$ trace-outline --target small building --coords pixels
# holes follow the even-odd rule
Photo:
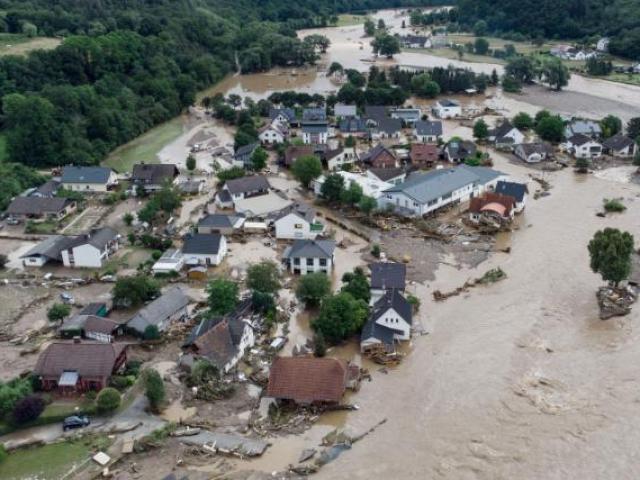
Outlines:
[[[357,117],[348,117],[342,119],[339,124],[339,129],[340,133],[344,136],[352,136],[356,138],[362,138],[368,136],[369,132],[366,121],[364,119]]]
[[[615,157],[626,158],[633,158],[635,155],[638,148],[634,140],[625,135],[619,133],[603,141],[602,143],[604,152]]]
[[[376,199],[379,199],[383,191],[393,186],[393,184],[379,180],[375,177],[363,174],[341,171],[335,173],[343,178],[345,187],[349,187],[351,183],[355,183],[359,185],[363,191],[363,195]],[[324,175],[312,181],[311,186],[316,195],[321,195],[322,186],[326,178]]]
[[[344,165],[355,163],[358,159],[354,148],[339,147],[339,148],[331,150],[326,150],[322,156],[328,170],[331,171],[341,170]]]
[[[185,180],[178,183],[177,187],[182,194],[189,195],[198,195],[204,192],[205,186],[205,180]]]
[[[398,167],[398,161],[394,152],[381,144],[378,144],[360,157],[360,161],[372,168],[394,168]]]
[[[404,48],[425,48],[429,39],[428,37],[419,35],[407,35],[400,37],[400,42]]]
[[[397,185],[405,181],[406,173],[403,168],[372,168],[366,171],[366,175],[374,179],[378,180],[382,182],[386,182],[395,185]]]
[[[197,225],[197,233],[202,234],[212,234],[216,233],[226,235],[231,235],[241,231],[246,219],[242,216],[237,215],[217,214],[208,214],[200,220]]]
[[[396,290],[403,293],[406,287],[406,265],[402,263],[392,262],[378,262],[369,265],[371,276],[370,290],[371,294],[371,305],[375,304],[382,297],[390,290]]]
[[[342,119],[351,117],[352,118],[357,116],[357,105],[349,105],[338,103],[334,106],[334,116],[338,119]]]
[[[241,146],[237,148],[234,154],[233,165],[237,167],[244,168],[252,169],[252,156],[253,154],[259,146],[259,142],[255,142],[250,144]]]
[[[173,287],[139,311],[127,323],[127,329],[133,333],[142,337],[149,326],[153,325],[157,328],[159,332],[164,332],[171,323],[185,320],[188,315],[189,298],[185,294],[179,287]]]
[[[63,265],[69,268],[102,268],[104,264],[119,248],[119,243],[120,235],[114,230],[108,227],[104,227],[95,229],[86,234],[75,237],[62,249],[60,253]]]
[[[416,140],[423,143],[437,143],[441,138],[443,133],[442,122],[440,121],[434,121],[427,120],[423,121],[417,121],[415,124],[413,134]]]
[[[326,108],[322,107],[311,107],[303,109],[302,119],[302,123],[317,122],[327,122],[327,115]]]
[[[603,148],[601,144],[585,134],[576,134],[567,139],[564,145],[567,152],[568,152],[576,158],[589,159],[601,157]]]
[[[411,338],[412,318],[413,313],[411,305],[398,290],[388,290],[373,306],[370,317],[361,334],[360,348],[363,353],[370,353],[382,351],[389,353],[395,349],[395,342],[406,341]]]
[[[112,343],[117,335],[122,333],[123,328],[120,324],[114,321],[100,316],[85,314],[78,314],[64,321],[58,332],[64,338],[69,338],[80,337],[104,343]]]
[[[410,128],[415,126],[417,122],[421,121],[422,113],[420,109],[416,108],[395,108],[390,110],[390,114],[391,118],[401,120],[402,124]]]
[[[269,194],[270,185],[266,177],[259,175],[252,175],[226,181],[223,190],[229,192],[231,198],[234,203],[238,200]]]
[[[269,117],[272,122],[277,122],[283,126],[287,127],[294,126],[297,122],[295,111],[291,108],[271,108],[269,112]]]
[[[269,145],[282,144],[287,140],[288,136],[288,132],[279,122],[273,122],[267,125],[260,129],[258,137],[260,141],[263,145]]]
[[[567,139],[578,134],[587,136],[595,140],[599,139],[602,135],[602,129],[599,123],[593,120],[573,119],[565,126],[564,137]]]
[[[491,225],[498,227],[508,222],[513,218],[515,211],[515,200],[513,197],[490,192],[485,192],[482,196],[472,198],[469,207],[470,220],[476,223],[487,222]]]
[[[114,186],[118,183],[116,175],[111,169],[103,167],[81,166],[67,166],[62,169],[61,183],[63,188],[67,190],[90,193],[104,193]]]
[[[311,208],[304,204],[296,204],[279,213],[274,222],[276,239],[284,240],[307,239],[314,239],[324,231],[324,225],[317,221],[315,211]]]
[[[444,148],[443,151],[444,158],[451,163],[455,163],[457,164],[462,163],[467,159],[475,156],[477,149],[476,145],[472,141],[464,140],[455,140],[447,143]]]
[[[527,163],[537,163],[551,159],[553,156],[554,151],[552,145],[542,142],[535,143],[524,143],[515,146],[514,153],[519,159]]]
[[[400,139],[402,128],[402,121],[397,118],[382,117],[375,120],[371,120],[367,122],[370,132],[370,136],[373,140],[390,139]]]
[[[99,391],[107,386],[112,375],[116,374],[124,367],[127,357],[127,345],[122,343],[105,343],[75,339],[69,342],[53,342],[40,354],[33,372],[40,381],[41,388],[45,391],[56,391],[61,395],[70,395],[91,391]]]
[[[56,197],[58,191],[61,187],[61,181],[52,179],[46,182],[38,187],[29,191],[30,192],[27,196],[48,198],[52,198]]]
[[[184,266],[185,260],[183,253],[178,249],[167,249],[162,255],[154,264],[151,271],[155,274],[167,274],[175,272],[180,272]]]
[[[108,313],[108,308],[106,303],[102,302],[94,302],[90,303],[80,310],[79,315],[92,315],[102,317],[106,317]]]
[[[320,272],[327,274],[331,274],[333,267],[336,242],[332,240],[295,240],[294,243],[286,248],[283,254],[283,259],[291,273],[298,275]]]
[[[432,109],[433,114],[437,117],[443,119],[448,119],[462,116],[462,110],[461,105],[457,102],[453,100],[449,99],[444,99],[436,102]]]
[[[440,150],[437,145],[431,144],[411,144],[410,159],[412,165],[419,168],[431,168],[438,162],[440,155]]]
[[[316,154],[316,150],[314,146],[310,145],[291,145],[286,148],[284,155],[284,165],[290,168],[295,162],[299,158],[307,156],[312,156]]]
[[[322,358],[306,357],[276,357],[271,365],[268,384],[266,391],[266,396],[281,401],[291,402],[300,405],[335,405],[339,404],[347,388],[355,382],[357,366],[354,370],[345,360],[326,357]]]
[[[33,197],[16,197],[9,205],[6,212],[10,217],[17,219],[52,220],[59,220],[74,212],[77,207],[77,203],[73,200],[66,198],[53,197],[55,198]]]
[[[61,251],[68,241],[68,237],[60,235],[55,235],[49,237],[36,245],[20,257],[22,259],[24,267],[41,267],[50,262],[62,262]]]
[[[227,241],[225,235],[215,234],[190,233],[184,237],[182,251],[186,264],[193,266],[197,265],[216,266],[220,264],[226,255],[227,251]]]
[[[526,205],[528,194],[528,188],[526,184],[511,182],[502,180],[497,182],[496,186],[494,190],[496,194],[508,196],[513,198],[515,202],[514,207],[514,213],[519,213],[523,211]]]
[[[327,122],[317,122],[315,123],[303,123],[301,129],[302,127],[302,138],[303,142],[307,145],[314,144],[327,144],[329,136],[329,130]]]
[[[147,192],[152,192],[160,190],[165,185],[174,183],[179,174],[178,167],[174,164],[148,164],[142,163],[134,165],[131,180],[131,185],[141,188]]]
[[[218,191],[215,195],[215,199],[214,201],[216,206],[221,209],[233,209],[234,205],[233,199],[230,192],[226,188]]]
[[[523,133],[512,125],[508,120],[505,120],[495,128],[489,131],[488,140],[494,143],[497,147],[504,146],[512,146],[516,144],[520,144],[526,139]]]

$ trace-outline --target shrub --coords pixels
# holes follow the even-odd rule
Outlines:
[[[143,335],[143,339],[146,340],[158,340],[160,337],[160,333],[157,326],[155,325],[148,325],[145,329]]]
[[[99,412],[104,413],[111,412],[115,410],[120,406],[121,400],[121,396],[119,392],[114,388],[107,387],[100,391],[96,399],[96,405]]]
[[[619,200],[615,199],[604,199],[604,208],[606,212],[615,213],[619,213],[625,211],[627,207]]]
[[[381,253],[381,249],[379,245],[378,244],[374,244],[372,247],[371,252],[372,256],[373,256],[376,258],[380,258]]]
[[[36,420],[41,415],[45,408],[45,401],[39,397],[34,395],[30,395],[23,398],[16,403],[12,415],[14,422],[19,425],[27,423]]]
[[[4,462],[8,456],[6,449],[3,444],[0,444],[0,463]]]
[[[412,307],[415,313],[419,310],[421,303],[420,299],[413,295],[409,294],[407,297],[407,301]]]
[[[115,375],[110,378],[110,386],[120,391],[123,391],[133,384],[135,377]]]
[[[128,376],[132,376],[136,377],[138,376],[140,372],[140,368],[142,364],[142,361],[134,359],[132,360],[127,361],[125,368],[124,374]]]
[[[147,369],[143,372],[143,376],[145,387],[145,394],[149,402],[152,411],[158,412],[164,401],[166,395],[163,381],[160,375],[156,370],[151,369]]]
[[[325,357],[327,348],[326,343],[322,334],[316,334],[313,339],[314,351],[314,357]]]

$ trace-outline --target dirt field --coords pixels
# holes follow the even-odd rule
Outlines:
[[[9,55],[25,55],[31,51],[36,50],[49,50],[54,48],[61,44],[63,40],[56,38],[48,38],[44,37],[34,38],[29,38],[23,35],[5,34],[0,34],[0,56]]]

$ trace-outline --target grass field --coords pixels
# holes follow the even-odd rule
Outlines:
[[[44,49],[42,50],[52,49],[58,46],[63,41],[59,38],[41,37],[30,38],[21,34],[12,34],[2,33],[0,36],[0,56],[5,55],[24,55],[33,50]]]
[[[134,164],[142,162],[149,163],[157,162],[156,155],[164,146],[181,135],[183,130],[181,117],[177,117],[169,121],[154,128],[137,138],[113,151],[103,163],[104,165],[112,168],[120,173],[131,171]]]
[[[600,78],[611,81],[633,85],[640,86],[640,74],[631,74],[617,73],[613,73],[605,77],[595,77]]]
[[[366,15],[343,14],[338,16],[338,22],[333,26],[340,27],[351,26],[360,24],[364,24],[366,18]]]
[[[40,480],[55,480],[61,478],[75,466],[81,464],[89,458],[90,446],[82,442],[66,442],[32,448],[22,449],[12,452],[0,466],[0,477],[4,480],[21,480],[29,478],[36,478]]]

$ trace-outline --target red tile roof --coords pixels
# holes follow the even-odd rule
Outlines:
[[[347,380],[347,363],[341,360],[330,358],[296,357],[277,357],[271,367],[267,395],[277,399],[290,400],[304,404],[323,402],[324,403],[339,403],[345,391]]]
[[[411,162],[415,164],[433,163],[437,161],[439,156],[439,146],[432,144],[412,144],[410,154]]]
[[[117,359],[123,351],[127,348],[127,344],[119,343],[105,343],[83,341],[78,343],[72,342],[56,342],[49,345],[39,356],[34,372],[37,375],[49,377],[54,376],[59,376],[65,371],[77,371],[80,376],[89,377],[109,377],[113,370]]]

